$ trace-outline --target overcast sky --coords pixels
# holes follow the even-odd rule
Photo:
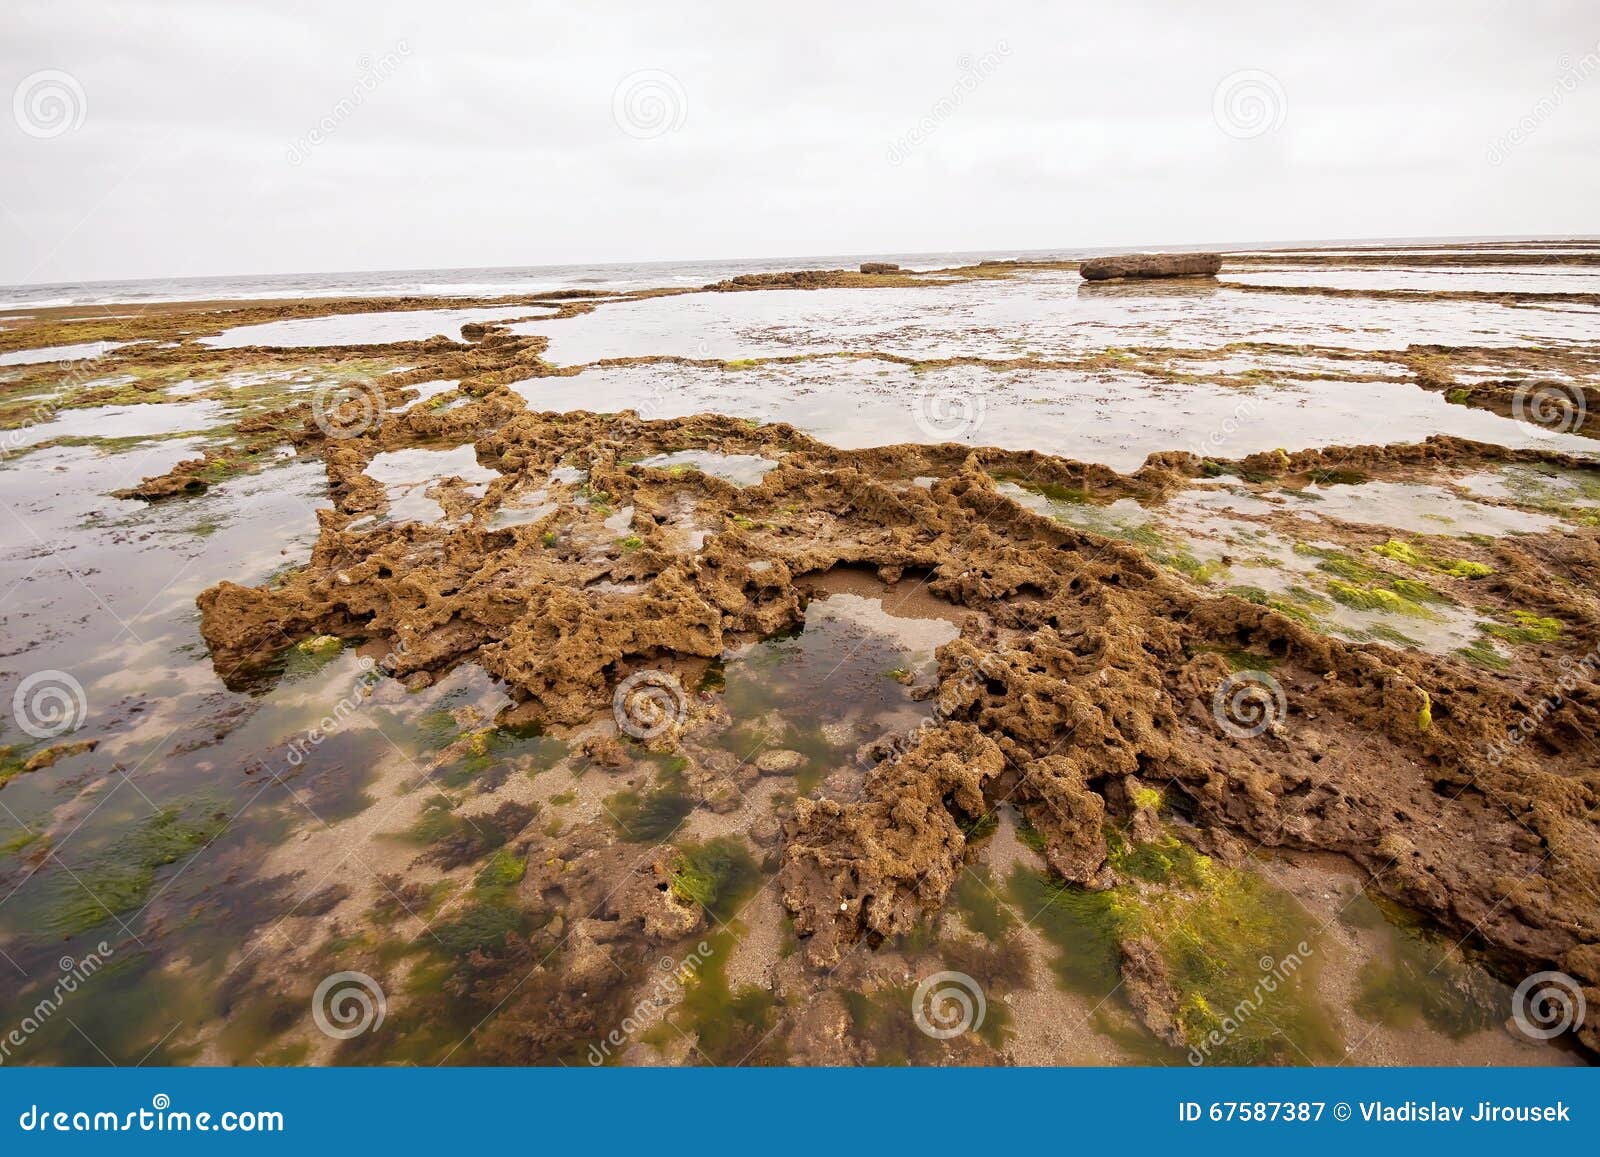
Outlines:
[[[671,3],[160,2],[156,0],[5,0],[0,7],[0,83],[12,114],[0,120],[0,284],[158,276],[1347,237],[1600,233],[1600,7],[1594,0],[1420,3],[943,2]]]

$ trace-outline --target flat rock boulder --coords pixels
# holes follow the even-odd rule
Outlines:
[[[860,265],[859,270],[861,274],[889,274],[899,272],[901,268],[898,264],[883,262],[865,262]]]
[[[1090,281],[1121,279],[1150,279],[1215,276],[1221,268],[1221,255],[1217,253],[1179,253],[1175,254],[1125,254],[1091,259],[1083,262],[1079,270],[1081,277]]]

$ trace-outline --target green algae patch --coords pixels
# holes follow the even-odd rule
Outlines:
[[[1480,630],[1491,636],[1511,643],[1528,644],[1552,642],[1562,636],[1562,627],[1559,621],[1550,617],[1543,617],[1528,611],[1514,610],[1509,612],[1511,623],[1501,622],[1482,624]]]
[[[1362,894],[1340,914],[1346,922],[1358,928],[1382,930],[1386,944],[1361,970],[1358,976],[1358,991],[1352,1006],[1364,1019],[1398,1029],[1409,1029],[1420,1023],[1455,1040],[1494,1027],[1501,1021],[1497,1011],[1502,1005],[1506,990],[1483,969],[1467,961],[1447,940],[1425,929],[1397,909],[1377,903]]]
[[[1492,573],[1492,568],[1484,564],[1469,560],[1455,559],[1436,554],[1411,542],[1392,539],[1372,549],[1378,555],[1414,568],[1427,570],[1460,578],[1473,579],[1484,577]]]
[[[524,879],[527,862],[504,848],[494,853],[475,878],[474,891],[481,896],[494,897],[505,895]]]
[[[721,922],[732,918],[760,881],[760,869],[742,839],[732,836],[722,836],[700,843],[686,843],[678,846],[671,868],[670,886],[672,893],[680,899],[701,906],[714,919]]]
[[[1149,844],[1134,847],[1119,840],[1111,846],[1112,862],[1127,882],[1098,893],[1058,882],[1045,873],[1018,867],[1008,883],[1013,900],[1058,952],[1052,967],[1061,986],[1098,1001],[1120,991],[1122,945],[1130,937],[1142,937],[1154,944],[1178,1000],[1175,1015],[1186,1043],[1211,1064],[1291,1063],[1333,1061],[1344,1049],[1329,1011],[1321,1005],[1315,990],[1314,923],[1292,898],[1247,870],[1222,869],[1171,835]]]
[[[694,1036],[698,1052],[707,1062],[720,1066],[737,1065],[773,1065],[785,1063],[786,1055],[780,1035],[772,1033],[780,1000],[771,992],[757,985],[731,986],[727,976],[728,959],[739,943],[734,931],[726,929],[709,935],[702,943],[706,948],[679,1004],[669,1013],[665,1021],[641,1038],[658,1044],[673,1038],[678,1031]]]
[[[1058,882],[1045,872],[1018,866],[1006,884],[1010,898],[1026,920],[1042,934],[1046,940],[1061,951],[1051,963],[1058,982],[1065,989],[1098,1000],[1108,996],[1120,986],[1120,940],[1137,927],[1135,914],[1127,905],[1126,889],[1092,891]]]
[[[422,857],[447,871],[477,861],[499,850],[534,819],[538,810],[536,806],[507,802],[491,813],[466,816],[459,813],[455,801],[439,793],[426,802],[417,820],[397,838],[404,841],[428,846]]]
[[[1454,653],[1458,656],[1486,669],[1502,673],[1511,667],[1510,659],[1498,651],[1487,637],[1479,637],[1464,647],[1457,649]]]
[[[1233,648],[1201,643],[1185,645],[1185,654],[1189,657],[1204,653],[1218,654],[1227,662],[1231,671],[1238,672],[1248,670],[1271,670],[1280,662],[1279,658],[1254,652],[1241,648]]]
[[[991,941],[998,942],[1016,925],[1016,919],[997,894],[996,887],[989,870],[985,865],[968,866],[958,878],[952,893],[953,903],[968,927],[975,933]]]
[[[1073,505],[1091,504],[1094,500],[1087,490],[1080,488],[1036,480],[1024,475],[1008,472],[998,472],[991,475],[998,481],[1011,483],[1058,503]]]
[[[511,772],[513,759],[531,757],[530,775],[547,770],[566,754],[568,747],[563,741],[546,736],[537,723],[512,726],[485,728],[468,736],[462,752],[437,767],[433,776],[440,785],[454,789],[476,780],[484,790],[492,790],[504,782]]]
[[[318,635],[301,641],[295,647],[301,654],[314,658],[330,658],[338,654],[342,650],[344,645],[343,640],[336,636],[330,635]]]
[[[1333,603],[1304,587],[1293,586],[1281,595],[1254,586],[1236,585],[1225,588],[1225,593],[1238,597],[1259,606],[1266,607],[1307,626],[1317,626],[1317,615],[1325,614],[1333,609]]]
[[[84,864],[75,866],[72,872],[53,876],[50,889],[54,900],[42,918],[42,926],[52,934],[74,935],[144,906],[161,869],[188,859],[214,841],[229,824],[225,813],[196,804],[166,806]]]
[[[1105,833],[1108,850],[1108,863],[1117,873],[1150,883],[1161,884],[1175,883],[1203,889],[1214,880],[1215,872],[1212,861],[1172,835],[1164,834],[1158,839],[1140,843],[1129,841],[1118,831],[1108,828]],[[1159,793],[1146,789],[1156,800],[1158,805],[1161,797]]]
[[[1041,855],[1045,854],[1047,843],[1044,837],[1024,815],[1018,815],[1016,822],[1016,832],[1019,842],[1031,850]]]
[[[628,842],[658,842],[670,836],[694,808],[693,800],[684,791],[681,762],[675,770],[670,764],[659,774],[655,783],[646,790],[629,788],[607,797],[603,802],[610,822],[621,838]]]

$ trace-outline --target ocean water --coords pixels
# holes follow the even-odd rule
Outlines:
[[[1154,244],[1093,247],[836,255],[606,264],[583,264],[219,276],[71,282],[22,286],[0,286],[0,310],[8,308],[214,300],[260,300],[347,296],[488,296],[539,293],[563,289],[618,290],[702,285],[741,274],[798,269],[852,268],[864,261],[889,261],[911,269],[928,269],[1003,259],[1076,260],[1112,253],[1144,250],[1240,252],[1270,248],[1428,246],[1515,244],[1536,240],[1593,240],[1589,238],[1447,238],[1300,240],[1273,242],[1224,242],[1195,245]]]

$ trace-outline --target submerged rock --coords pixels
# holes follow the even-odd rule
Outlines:
[[[1217,253],[1178,253],[1174,254],[1126,254],[1090,259],[1081,264],[1079,271],[1084,280],[1095,281],[1118,279],[1149,279],[1216,276],[1221,266],[1221,256]]]

